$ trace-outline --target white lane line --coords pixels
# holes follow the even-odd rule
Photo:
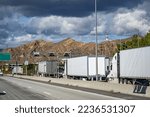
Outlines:
[[[44,86],[48,86],[53,87],[59,89],[63,90],[62,89],[78,92],[81,93],[85,93],[90,95],[91,93],[91,95],[100,96],[107,98],[110,98],[118,100],[126,100],[124,98],[120,98],[111,96],[103,95],[104,94],[99,94],[91,92],[84,91],[80,90],[73,89],[69,88],[71,89],[59,86],[49,85],[43,83],[31,81],[27,81],[26,79],[26,82],[31,82],[35,84],[39,84],[38,85],[40,84]],[[52,96],[53,95],[47,92],[42,92],[48,95]],[[23,79],[16,79],[21,81]],[[57,98],[58,98],[58,97],[57,96]]]
[[[47,92],[43,92],[44,94],[49,95],[51,96],[52,94]]]
[[[54,99],[59,100],[62,98],[56,97],[55,97],[50,93],[46,92],[42,92],[45,94],[49,96]]]
[[[27,88],[31,89],[33,87],[29,86]]]

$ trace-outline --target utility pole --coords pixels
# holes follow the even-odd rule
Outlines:
[[[95,0],[95,34],[96,42],[95,49],[95,53],[96,55],[95,54],[96,58],[96,80],[98,80],[98,43],[97,30],[97,0]]]
[[[59,56],[57,52],[57,78],[59,78]]]
[[[18,58],[16,53],[16,74],[17,76],[18,74],[18,59],[17,58]]]

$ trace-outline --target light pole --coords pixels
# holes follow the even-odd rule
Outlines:
[[[96,40],[95,49],[96,63],[96,80],[98,80],[98,43],[97,30],[97,0],[95,0],[95,38]]]
[[[16,59],[15,57],[16,61],[16,76],[18,73],[18,58],[17,60],[18,56],[17,58],[18,55],[16,53]]]
[[[59,78],[59,56],[57,52],[57,78]]]

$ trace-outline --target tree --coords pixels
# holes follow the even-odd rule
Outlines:
[[[146,45],[146,46],[150,46],[150,33],[147,33],[145,37],[144,38]]]
[[[150,46],[150,33],[148,33],[144,36],[146,37],[141,37],[137,35],[133,35],[130,40],[125,41],[120,43],[121,44],[117,44],[117,47],[118,51],[121,50],[129,49],[141,47]]]

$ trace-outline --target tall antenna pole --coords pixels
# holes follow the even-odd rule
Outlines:
[[[119,53],[121,50],[121,46],[122,46],[121,42],[121,38],[120,37],[120,42]],[[120,15],[119,17],[119,26],[120,24]]]
[[[96,43],[95,47],[96,45],[95,49],[96,59],[96,80],[98,80],[98,43],[97,30],[97,0],[95,0],[95,33]]]

